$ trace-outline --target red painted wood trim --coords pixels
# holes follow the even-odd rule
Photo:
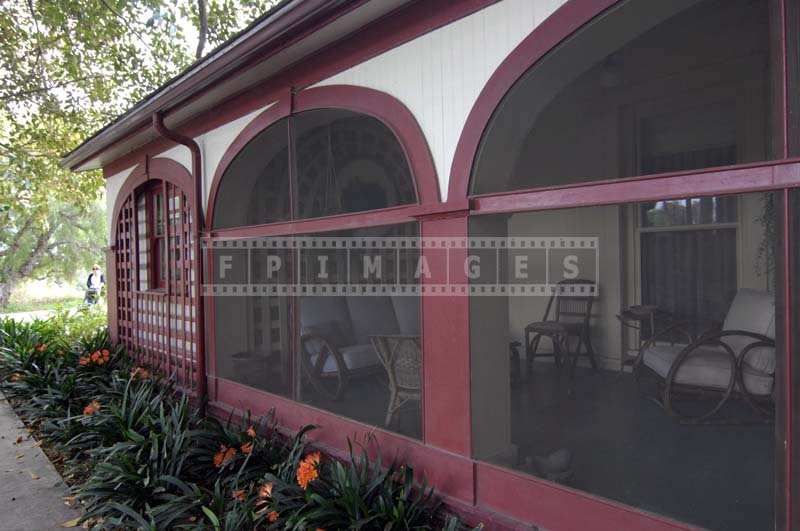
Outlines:
[[[789,160],[717,169],[713,168],[694,173],[686,172],[626,179],[609,180],[571,185],[478,196],[472,199],[474,213],[482,214],[562,208],[647,201],[651,200],[742,193],[774,189],[786,186],[800,186],[800,160]]]
[[[107,310],[108,323],[111,342],[116,345],[119,341],[118,330],[117,283],[116,266],[116,253],[115,249],[116,243],[116,238],[115,236],[114,243],[110,248],[106,250],[106,288]]]
[[[213,215],[221,179],[230,164],[241,150],[256,136],[271,125],[292,114],[318,109],[329,108],[345,109],[371,116],[379,120],[393,132],[401,145],[412,173],[419,202],[423,205],[431,205],[439,203],[439,189],[434,162],[423,133],[412,113],[401,102],[386,93],[363,87],[337,85],[311,89],[295,94],[293,103],[289,97],[282,98],[255,118],[239,134],[220,160],[211,183],[206,214],[206,227],[213,227]],[[293,225],[313,223],[314,219],[306,221],[282,222],[270,225],[283,226],[290,230]],[[369,216],[370,212],[360,212],[335,217]],[[405,205],[382,210],[387,211],[414,207]],[[366,218],[352,227],[361,226],[370,219]],[[326,221],[323,230],[332,230]]]
[[[253,138],[276,122],[290,115],[290,104],[288,96],[275,101],[272,105],[257,116],[240,132],[224,153],[215,171],[210,185],[205,218],[205,227],[209,228],[213,227],[213,215],[221,178],[231,163],[239,153]]]
[[[424,204],[437,203],[440,199],[439,187],[434,162],[427,141],[416,119],[409,109],[397,99],[383,92],[369,88],[346,85],[331,85],[304,90],[296,94],[294,104],[294,112],[301,112],[315,109],[330,108],[344,109],[369,115],[381,121],[395,134],[403,149],[414,179],[419,203]]]
[[[472,449],[469,322],[469,296],[421,296],[423,342],[423,387],[424,393],[423,408],[426,443],[466,456],[471,456]],[[422,255],[428,262],[431,274],[430,279],[422,278],[423,285],[445,283],[448,278],[454,283],[466,284],[467,280],[463,267],[467,253],[467,249],[451,249],[449,262],[441,250],[425,248]],[[423,237],[466,237],[468,221],[467,211],[455,216],[429,219],[421,221],[421,233]]]
[[[694,529],[693,527],[658,515],[637,510],[631,507],[516,472],[480,462],[476,466],[477,505],[498,511],[523,521],[530,522],[547,529],[584,531],[590,529],[594,531],[615,531],[631,529],[644,530],[677,530]]]
[[[495,71],[483,89],[469,114],[457,145],[451,169],[448,193],[448,198],[462,198],[468,196],[473,163],[484,131],[495,110],[515,82],[554,47],[587,23],[620,0],[569,0],[530,33],[508,56]]]
[[[184,190],[193,206],[195,199],[193,181],[189,171],[181,164],[171,159],[161,158],[152,158],[145,164],[139,164],[125,180],[117,195],[113,211],[111,230],[116,231],[120,209],[126,198],[139,187],[151,179],[162,179],[170,182]]]
[[[353,66],[478,11],[500,0],[437,0],[433,1],[418,1],[392,12],[354,33],[343,38],[267,79],[262,83],[234,95],[218,104],[211,110],[173,128],[188,136],[197,136],[245,115],[262,106],[281,97],[289,87],[304,88],[328,78]],[[112,175],[132,165],[145,153],[155,154],[172,146],[168,143],[158,142],[142,147],[106,165],[111,167],[107,175]],[[141,126],[127,136],[143,131],[149,126],[143,122]],[[249,63],[232,73],[231,77],[253,65]],[[112,146],[108,146],[94,155],[95,157]],[[265,55],[262,60],[269,59]]]
[[[473,464],[469,458],[428,446],[419,441],[372,426],[338,416],[332,413],[282,397],[251,388],[225,379],[217,378],[216,386],[218,393],[217,402],[212,405],[212,411],[224,412],[234,406],[241,411],[248,410],[255,416],[263,415],[272,409],[276,411],[278,423],[290,431],[296,431],[309,423],[319,428],[311,433],[310,440],[336,455],[342,455],[347,447],[346,438],[363,441],[366,435],[373,434],[384,458],[389,460],[395,457],[415,465],[416,471],[423,474],[429,483],[436,486],[437,490],[460,500],[472,500],[473,486]]]

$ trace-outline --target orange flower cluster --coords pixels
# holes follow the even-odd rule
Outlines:
[[[297,472],[297,483],[305,490],[311,482],[319,477],[318,467],[319,467],[321,456],[320,452],[314,452],[307,455],[300,463]]]
[[[244,489],[239,489],[241,490],[237,490],[233,491],[232,496],[235,499],[244,502],[246,499],[246,493]]]
[[[23,374],[19,373],[12,373],[14,374],[10,375],[9,380],[12,382],[18,382],[22,380],[23,378]]]
[[[273,510],[267,514],[267,518],[270,523],[272,523],[276,522],[279,516],[278,512]]]
[[[252,452],[253,446],[253,441],[249,441],[241,445],[240,449],[243,454],[248,455]],[[245,434],[252,439],[256,438],[257,434],[253,426],[249,426],[245,433]]]
[[[213,460],[214,466],[219,469],[230,461],[236,456],[237,452],[236,448],[229,448],[225,445],[221,445],[219,451],[215,453]]]
[[[258,495],[260,499],[269,499],[271,496],[273,488],[272,482],[263,484],[259,489]]]
[[[151,375],[150,371],[143,367],[137,367],[131,371],[131,378],[136,379],[143,379],[141,380],[149,379]]]
[[[88,404],[83,411],[83,415],[90,416],[96,413],[101,409],[101,405],[98,400],[94,400]]]
[[[90,355],[80,357],[79,361],[79,365],[84,366],[92,364],[99,365],[97,366],[103,365],[109,361],[110,353],[108,349],[103,349],[94,352]]]
[[[43,352],[46,350],[47,346],[46,344],[39,344],[38,346],[37,344],[36,350],[39,352]]]

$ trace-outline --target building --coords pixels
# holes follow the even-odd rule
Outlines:
[[[109,315],[114,337],[209,402],[212,412],[275,410],[287,429],[314,423],[316,442],[341,453],[349,436],[374,432],[383,452],[402,456],[420,469],[454,509],[497,528],[534,525],[549,529],[800,529],[800,399],[797,316],[800,213],[800,99],[798,95],[800,8],[795,0],[290,0],[202,59],[67,155],[63,163],[75,170],[104,169],[109,210]],[[402,255],[394,246],[379,254],[391,271],[376,284],[421,288],[364,296],[281,290],[319,277],[318,262],[297,250],[312,238],[431,242]],[[350,272],[350,253],[326,258],[335,279]]]

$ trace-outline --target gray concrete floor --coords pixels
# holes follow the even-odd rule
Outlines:
[[[60,476],[42,450],[35,445],[36,441],[29,434],[2,394],[0,394],[0,530],[6,531],[27,530],[44,531],[54,529],[63,529],[63,524],[79,517],[79,511],[66,505],[64,497],[68,495],[67,487]]]

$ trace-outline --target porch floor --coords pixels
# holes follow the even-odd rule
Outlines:
[[[531,377],[512,387],[512,442],[518,446],[521,464],[529,455],[544,455],[562,447],[572,451],[574,477],[569,486],[686,522],[712,529],[741,530],[772,529],[773,510],[774,425],[743,425],[692,426],[679,424],[657,405],[643,396],[631,374],[577,368],[574,384],[574,396],[568,396],[568,379],[552,363],[536,363]],[[737,404],[728,408],[727,415],[748,415],[747,405]]]

